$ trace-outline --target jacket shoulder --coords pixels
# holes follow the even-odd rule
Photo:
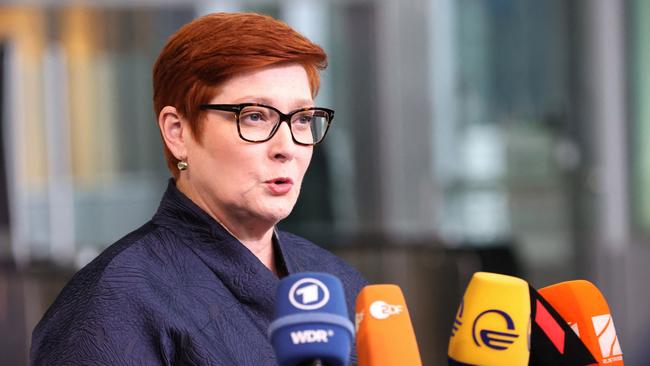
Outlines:
[[[140,277],[141,269],[130,264],[140,261],[139,267],[146,266],[146,262],[151,260],[141,253],[146,244],[157,241],[161,233],[156,225],[149,222],[128,234],[107,248],[97,257],[76,273],[62,290],[33,331],[30,358],[34,364],[48,364],[66,361],[77,362],[94,360],[95,355],[104,355],[107,364],[123,364],[125,360],[119,357],[126,348],[132,357],[144,356],[147,352],[138,345],[147,344],[145,333],[133,331],[152,320],[141,314],[143,293],[135,294],[137,287],[129,284],[129,278],[135,279]]]

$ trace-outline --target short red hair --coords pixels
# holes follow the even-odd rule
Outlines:
[[[153,106],[157,117],[165,106],[174,106],[181,116],[188,120],[192,132],[200,142],[204,112],[197,106],[207,103],[216,95],[219,85],[234,75],[279,64],[290,63],[302,64],[307,73],[314,98],[320,85],[319,71],[327,67],[326,55],[321,47],[313,43],[284,23],[268,16],[252,13],[215,13],[198,18],[182,27],[168,39],[153,68]],[[178,178],[177,161],[163,141],[164,151],[168,166],[174,177]]]

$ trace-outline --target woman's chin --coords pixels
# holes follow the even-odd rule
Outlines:
[[[273,225],[277,224],[280,221],[288,217],[292,210],[294,205],[284,204],[286,205],[273,205],[265,207],[260,213],[262,217],[265,217],[268,222]]]

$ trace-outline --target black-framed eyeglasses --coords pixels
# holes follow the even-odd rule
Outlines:
[[[262,143],[269,140],[274,136],[282,122],[287,122],[290,128],[293,141],[300,145],[315,145],[323,140],[334,117],[334,111],[330,109],[315,107],[302,108],[286,114],[271,106],[257,103],[244,103],[240,104],[203,104],[199,106],[203,110],[215,110],[231,112],[235,114],[238,132],[241,139],[250,142]]]

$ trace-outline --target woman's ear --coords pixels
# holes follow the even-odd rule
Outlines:
[[[187,146],[189,134],[189,130],[186,121],[182,119],[176,108],[171,106],[165,106],[161,111],[158,117],[158,123],[164,142],[174,157],[178,160],[185,160],[187,157]]]

